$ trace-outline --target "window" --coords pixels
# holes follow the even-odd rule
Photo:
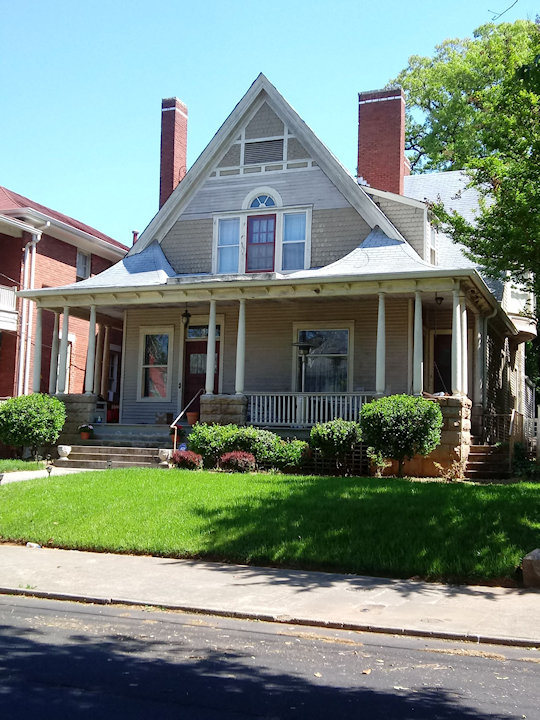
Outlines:
[[[218,250],[217,273],[237,273],[239,261],[239,242],[240,222],[240,218],[221,218],[218,223]]]
[[[81,251],[77,250],[76,265],[76,275],[77,279],[85,279],[90,277],[90,266],[91,256]]]
[[[291,272],[309,267],[310,255],[311,207],[283,208],[281,196],[270,188],[260,188],[246,197],[240,212],[234,215],[218,217],[214,218],[214,272],[220,274],[229,274],[241,272]],[[268,214],[270,207],[273,212]]]
[[[170,400],[172,342],[173,332],[172,328],[142,328],[140,339],[140,374],[139,399],[144,400],[166,401]]]
[[[246,265],[246,272],[251,272],[274,271],[274,265],[275,229],[276,215],[260,215],[258,216],[250,216],[247,220],[247,242]]]
[[[297,348],[296,365],[296,388],[302,392],[320,392],[333,393],[348,392],[350,384],[350,368],[351,362],[350,339],[352,331],[349,323],[349,327],[297,329],[296,333],[295,344]]]

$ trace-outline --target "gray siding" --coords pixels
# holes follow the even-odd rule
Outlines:
[[[255,114],[251,121],[247,125],[245,129],[245,135],[246,139],[259,138],[263,138],[284,135],[284,125],[282,121],[265,102]]]
[[[373,199],[395,226],[423,259],[429,261],[429,249],[426,239],[426,218],[424,209],[414,207],[400,202],[381,197],[377,195],[372,195]]]
[[[366,238],[370,231],[370,227],[352,207],[331,210],[314,210],[312,214],[311,257],[311,267],[320,267],[338,260],[357,247]]]
[[[212,245],[213,223],[211,219],[203,220],[181,220],[175,223],[162,242],[162,249],[175,271],[182,274],[211,273],[212,261]]]

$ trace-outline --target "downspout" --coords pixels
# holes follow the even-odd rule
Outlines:
[[[24,394],[28,394],[30,365],[31,359],[33,314],[29,299],[25,299],[23,306],[21,329],[21,344],[19,360],[18,395]],[[34,289],[35,279],[35,269],[36,247],[42,236],[42,231],[50,226],[50,222],[48,221],[32,234],[32,238],[25,247],[23,290],[30,289]],[[30,257],[30,265],[28,262]]]

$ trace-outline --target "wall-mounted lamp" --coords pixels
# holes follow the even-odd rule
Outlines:
[[[440,306],[442,303],[444,298],[436,293],[435,296],[435,301],[438,306]]]
[[[186,329],[189,325],[191,315],[189,312],[186,303],[186,306],[185,311],[181,314],[183,324]]]

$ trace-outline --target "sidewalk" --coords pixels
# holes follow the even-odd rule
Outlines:
[[[29,595],[103,603],[149,605],[181,610],[271,621],[430,637],[473,640],[479,642],[540,647],[540,591],[472,586],[455,586],[315,572],[287,570],[145,556],[133,556],[0,545],[0,593]]]
[[[1,482],[2,485],[27,480],[38,478],[45,478],[49,476],[45,468],[41,470],[5,472]],[[54,466],[52,473],[56,476],[83,472],[87,472],[89,469],[71,468],[65,468]]]

